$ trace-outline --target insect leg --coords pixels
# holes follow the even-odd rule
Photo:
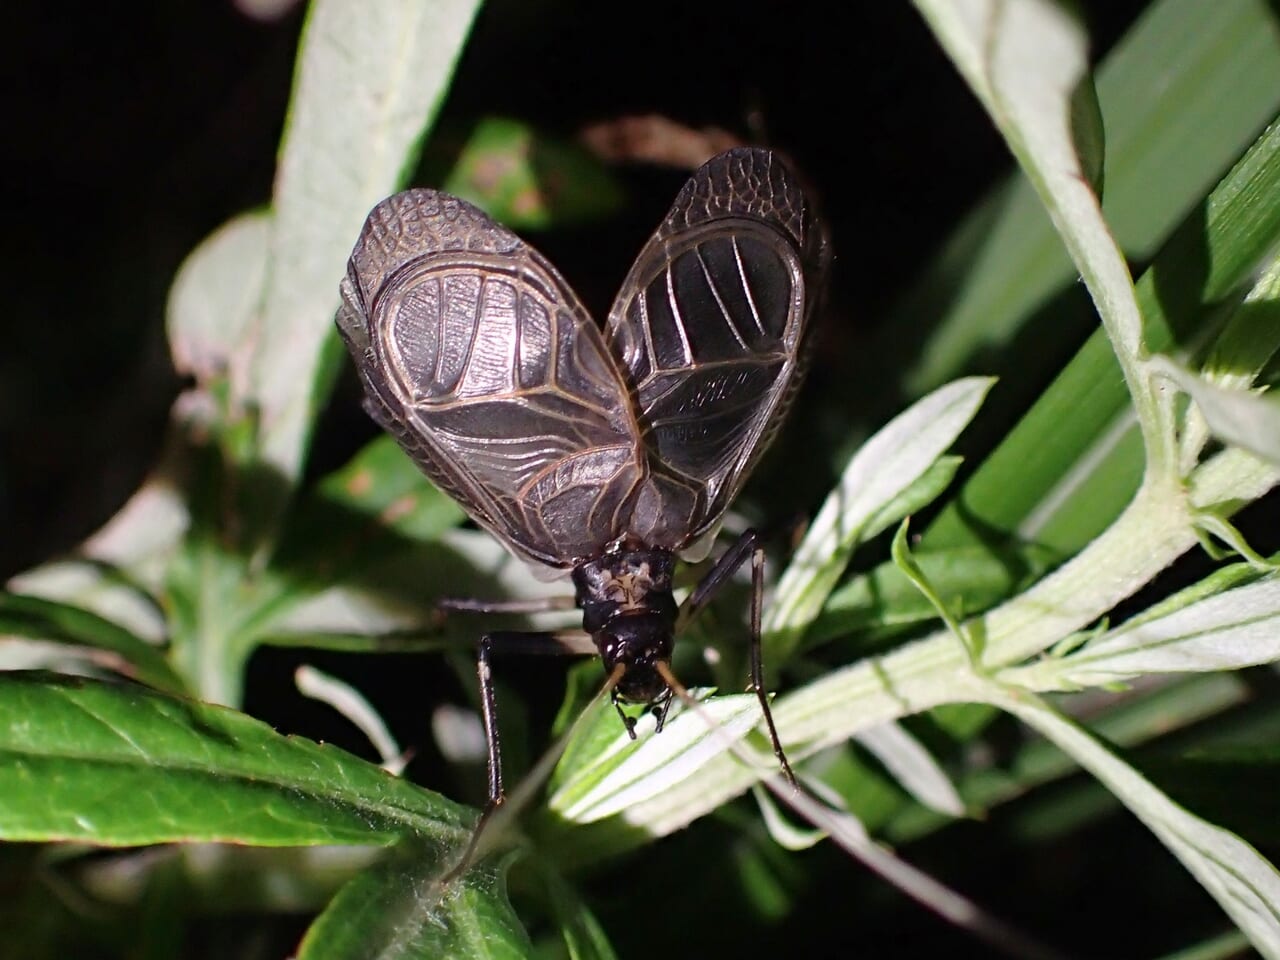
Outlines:
[[[440,598],[436,604],[438,609],[449,611],[497,614],[521,614],[573,609],[576,603],[573,595],[565,595],[521,600],[497,601],[463,598]]]
[[[491,670],[491,655],[496,647],[504,653],[517,653],[529,655],[591,655],[597,652],[589,636],[579,631],[537,632],[500,631],[483,634],[477,644],[477,672],[480,690],[482,715],[486,738],[488,757],[488,798],[485,815],[502,803],[503,795],[500,742]]]
[[[695,588],[680,608],[677,629],[681,627],[707,604],[718,589],[723,586],[750,556],[752,564],[752,596],[750,626],[750,656],[751,684],[762,708],[773,751],[787,780],[795,787],[797,781],[783,750],[772,715],[763,676],[762,653],[762,611],[764,580],[764,553],[758,532],[749,528],[715,563],[711,570]]]
[[[676,628],[678,632],[699,612],[703,609],[715,594],[733,575],[742,564],[757,551],[761,551],[759,534],[753,529],[747,529],[737,541],[716,560],[712,568],[698,584],[681,605]]]
[[[784,776],[791,785],[798,789],[798,782],[785,755],[774,722],[763,677],[762,652],[762,618],[764,559],[764,550],[757,545],[752,554],[752,586],[750,654],[752,684],[763,712],[774,754],[780,765]]]

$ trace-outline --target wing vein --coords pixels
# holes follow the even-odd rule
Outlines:
[[[762,336],[767,335],[759,314],[755,299],[746,275],[745,266],[742,259],[738,244],[738,237],[732,236],[731,241],[735,260],[745,296],[750,307],[754,321]]]
[[[693,364],[694,360],[690,342],[681,312],[675,296],[673,271],[668,267],[665,271],[666,288],[668,301],[673,315],[673,321],[677,332],[680,338],[687,364]]]
[[[745,350],[750,349],[722,298],[718,290],[703,256],[701,246],[694,250],[705,279],[722,314],[729,329],[740,346]]]

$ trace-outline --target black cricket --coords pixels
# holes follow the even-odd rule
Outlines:
[[[751,677],[782,772],[795,783],[778,738],[765,690],[760,650],[763,551],[756,531],[743,533],[679,607],[672,596],[675,560],[705,558],[726,510],[780,426],[804,374],[811,324],[830,260],[826,236],[793,173],[767,149],[737,148],[714,157],[694,173],[633,265],[601,329],[554,267],[534,249],[464,200],[429,189],[411,189],[384,200],[371,211],[349,260],[336,321],[365,386],[367,410],[429,477],[519,558],[572,576],[585,632],[491,632],[478,642],[478,670],[488,751],[489,814],[504,798],[490,663],[492,652],[599,654],[609,675],[613,702],[633,739],[635,722],[621,704],[646,704],[661,728],[678,682],[669,669],[675,635],[749,557],[752,563]],[[530,613],[568,603],[444,600],[443,609]]]

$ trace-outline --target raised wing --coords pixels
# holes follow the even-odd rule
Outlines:
[[[768,150],[741,147],[719,155],[695,172],[636,261],[611,310],[605,335],[637,391],[641,423],[655,481],[671,492],[647,508],[670,512],[692,502],[682,542],[658,544],[681,550],[714,527],[777,430],[803,374],[809,318],[820,295],[829,256],[825,236],[792,173]],[[645,517],[646,503],[638,500],[632,527],[660,526],[661,517]]]
[[[562,569],[599,552],[625,528],[633,498],[647,471],[629,390],[598,329],[556,270],[537,252],[468,203],[432,190],[415,189],[390,197],[372,210],[351,256],[336,320],[365,384],[369,410],[435,483],[455,498],[476,521],[495,533],[523,558]]]

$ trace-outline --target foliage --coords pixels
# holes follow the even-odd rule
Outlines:
[[[1254,846],[1167,795],[1125,752],[1163,731],[1231,710],[1248,694],[1227,672],[1280,660],[1280,573],[1231,522],[1280,483],[1280,411],[1270,390],[1280,338],[1280,82],[1273,14],[1263,4],[1231,3],[1198,30],[1194,2],[1159,0],[1093,78],[1083,26],[1051,0],[916,0],[918,10],[1007,143],[1024,177],[998,190],[958,231],[891,325],[905,407],[859,446],[773,588],[765,619],[768,669],[789,678],[773,709],[787,751],[826,803],[798,803],[799,813],[944,915],[957,915],[947,894],[907,873],[860,829],[899,841],[994,807],[1080,765],[1159,837],[1263,956],[1280,957],[1280,874]],[[787,869],[735,800],[773,776],[751,697],[713,696],[703,712],[675,711],[663,735],[632,742],[599,703],[570,728],[544,801],[523,826],[498,825],[501,850],[445,883],[469,837],[470,809],[335,748],[280,734],[240,712],[247,659],[264,644],[367,652],[458,650],[470,628],[435,613],[438,595],[543,596],[554,589],[531,580],[381,437],[333,475],[305,484],[302,466],[338,366],[332,317],[345,255],[369,206],[409,178],[475,14],[472,0],[353,6],[318,0],[309,12],[271,207],[230,221],[191,254],[172,287],[167,325],[174,362],[195,384],[175,405],[169,450],[142,490],[76,555],[16,576],[0,599],[7,667],[46,667],[0,675],[0,838],[43,843],[40,867],[93,883],[72,869],[87,848],[183,843],[178,858],[136,855],[134,876],[98,875],[99,888],[142,909],[158,888],[189,891],[191,915],[238,871],[257,871],[261,911],[317,911],[299,957],[612,957],[614,948],[571,877],[714,813],[741,826],[740,872],[760,908],[785,910]],[[590,158],[511,120],[479,124],[446,179],[501,220],[532,228],[611,213],[623,200],[609,174]],[[980,427],[991,378],[968,376],[978,347],[1016,357],[1046,301],[1078,275],[1093,301],[1101,327],[971,471],[948,452],[971,421]],[[897,722],[924,715],[953,742],[976,743],[999,710],[1043,736],[1004,766],[959,758]],[[300,867],[300,901],[265,882],[281,864],[244,847],[321,847]],[[1183,555],[1203,547],[1223,562],[1177,591],[1157,578]],[[761,800],[774,839],[795,849],[817,842]],[[1263,778],[1277,758],[1265,750],[1235,754],[1232,765]],[[1006,929],[970,925],[1015,952],[1028,950]],[[1105,713],[1085,724],[1075,707],[1102,696]],[[1162,110],[1144,110],[1158,62]],[[214,867],[200,860],[209,843],[230,844]],[[572,718],[584,700],[572,683],[563,714]],[[381,856],[341,856],[346,847],[387,847]],[[37,925],[35,896],[13,924]],[[1151,261],[1133,281],[1125,253]],[[929,518],[910,543],[904,517]],[[1262,810],[1273,794],[1241,801]]]

